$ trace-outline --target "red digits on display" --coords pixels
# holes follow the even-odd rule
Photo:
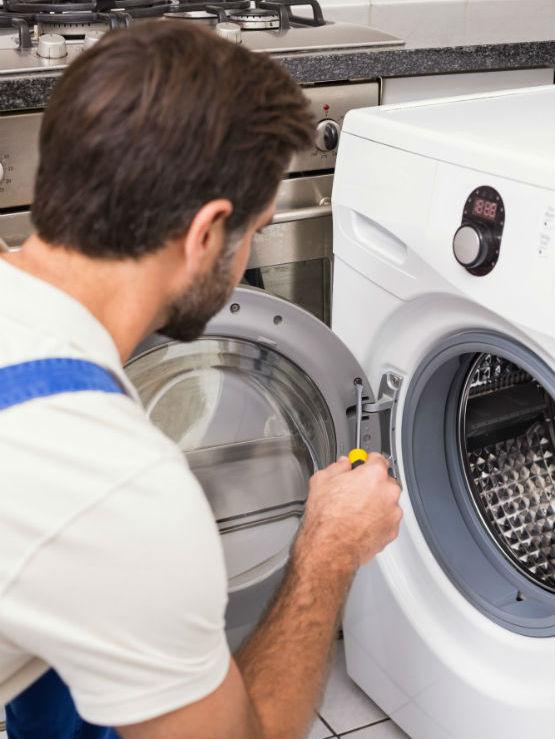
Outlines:
[[[484,207],[484,217],[493,220],[495,219],[497,207],[497,203],[488,201],[486,201]]]
[[[491,220],[495,220],[498,205],[496,202],[492,201],[485,200],[481,198],[477,198],[474,202],[472,211],[474,215],[483,217],[485,219]]]

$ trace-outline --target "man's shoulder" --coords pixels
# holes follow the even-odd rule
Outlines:
[[[85,391],[63,393],[33,400],[3,412],[2,423],[0,427],[0,443],[3,438],[29,438],[31,434],[35,441],[32,450],[27,444],[27,453],[40,453],[41,446],[54,461],[59,454],[65,457],[68,451],[74,460],[94,458],[98,463],[109,462],[114,469],[122,465],[126,468],[131,461],[133,466],[161,456],[180,455],[178,447],[149,420],[140,404],[132,398],[120,394],[103,392]]]

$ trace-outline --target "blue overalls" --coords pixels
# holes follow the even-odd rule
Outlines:
[[[80,718],[67,687],[54,670],[50,670],[10,702],[6,707],[6,725],[9,739],[118,739],[118,734],[114,729],[92,725]],[[118,379],[107,369],[86,361],[72,358],[51,358],[32,361],[0,368],[0,411],[33,399],[69,392],[90,391],[125,394],[125,390]]]

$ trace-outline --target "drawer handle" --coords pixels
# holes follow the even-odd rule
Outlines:
[[[330,216],[332,212],[332,205],[327,203],[326,204],[301,208],[282,211],[275,213],[271,223],[276,224],[309,219],[313,219],[328,216]]]

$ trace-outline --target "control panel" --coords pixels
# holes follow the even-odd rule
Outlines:
[[[34,182],[38,163],[38,144],[42,113],[24,113],[0,116],[0,209],[11,208],[28,205],[32,202]]]
[[[477,188],[469,195],[464,206],[461,224],[453,238],[453,250],[455,258],[469,273],[475,276],[484,276],[493,270],[499,258],[503,231],[505,222],[505,210],[503,201],[500,195],[494,188],[487,186],[482,186]]]
[[[316,120],[316,125],[313,148],[294,157],[289,168],[289,173],[308,172],[335,169],[337,151],[343,120],[348,111],[357,108],[377,106],[379,102],[379,82],[355,82],[333,85],[326,85],[302,88],[309,101],[312,112]]]

